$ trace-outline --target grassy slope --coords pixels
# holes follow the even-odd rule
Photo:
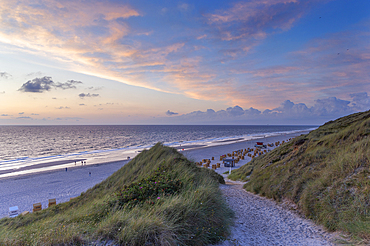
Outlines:
[[[101,240],[112,240],[122,245],[203,245],[216,242],[223,239],[227,235],[232,216],[232,213],[224,201],[218,188],[218,182],[224,182],[222,177],[211,170],[197,167],[175,150],[158,144],[149,150],[143,152],[107,179],[71,201],[66,203],[62,203],[42,211],[11,219],[7,218],[0,220],[0,245],[70,245],[87,244]],[[146,178],[158,172],[158,168],[167,172],[171,179],[181,181],[181,189],[174,194],[168,195],[162,194],[158,195],[161,199],[152,200],[154,204],[145,203],[133,207],[112,205],[116,198],[114,194],[121,190],[125,185],[129,185],[133,189],[137,189],[145,182],[155,185]]]
[[[235,179],[250,180],[245,186],[246,190],[281,201],[287,199],[297,204],[299,208],[306,216],[323,225],[330,230],[343,230],[356,237],[370,242],[370,169],[370,111],[351,115],[329,122],[306,135],[302,135],[264,155],[257,158],[232,173],[228,178]]]

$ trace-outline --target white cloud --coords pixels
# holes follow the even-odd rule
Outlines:
[[[65,107],[61,106],[56,108],[57,109],[70,109],[70,107],[65,106],[67,107]]]
[[[88,94],[84,93],[80,93],[78,96],[82,99],[86,97],[97,97],[100,95],[98,94],[94,94],[86,93]]]
[[[178,113],[170,111],[169,109],[166,113],[166,115],[170,116],[177,115],[178,115]]]
[[[358,93],[350,94],[351,98],[352,98],[352,102],[353,108],[360,111],[367,110],[370,108],[370,98],[367,93],[368,92],[362,92]]]
[[[178,7],[180,11],[187,11],[189,9],[189,5],[185,3],[181,3],[183,4],[179,4]]]
[[[19,90],[18,91],[24,92],[41,93],[45,91],[49,91],[53,88],[59,88],[64,90],[69,89],[75,89],[77,84],[82,84],[82,82],[80,81],[70,80],[64,83],[58,82],[54,82],[51,77],[43,76],[45,77],[40,78],[36,78],[32,80],[30,80],[23,84]]]
[[[0,78],[8,79],[8,78],[12,77],[12,75],[6,72],[0,72]]]
[[[349,108],[350,101],[342,100],[335,97],[330,97],[328,98],[315,100],[315,104],[313,107],[313,112],[315,115],[322,116],[330,117],[331,116],[342,116],[350,113],[354,111],[350,106]]]

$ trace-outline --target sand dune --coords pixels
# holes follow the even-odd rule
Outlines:
[[[0,217],[6,217],[10,206],[18,206],[20,211],[32,211],[32,204],[40,202],[45,209],[49,198],[56,198],[57,203],[69,201],[70,197],[75,197],[108,177],[129,161],[122,160],[108,163],[82,166],[80,165],[69,167],[66,173],[64,166],[60,165],[61,169],[38,173],[33,173],[0,179]],[[195,149],[181,151],[188,158],[195,161],[200,161],[201,159],[215,157],[215,164],[219,160],[219,156],[239,149],[253,147],[256,141],[248,141],[210,147],[196,146],[190,146]],[[295,135],[283,135],[279,136],[264,139],[259,139],[258,141],[272,142],[286,140]],[[242,166],[251,159],[247,158],[238,163],[235,168]],[[222,167],[216,171],[222,173],[230,169]],[[54,163],[48,163],[49,166]]]
[[[227,184],[220,186],[230,206],[236,213],[236,222],[234,226],[232,236],[221,245],[232,245],[236,243],[240,245],[294,245],[302,243],[306,245],[331,245],[333,236],[325,232],[311,222],[301,218],[282,208],[273,201],[242,191],[241,185]],[[18,206],[20,211],[31,211],[33,203],[42,202],[43,209],[47,207],[47,200],[55,197],[58,203],[69,201],[70,198],[75,197],[108,177],[129,161],[128,159],[108,163],[71,167],[66,171],[62,169],[11,177],[0,179],[0,218],[7,216],[8,208],[12,206]],[[219,156],[237,150],[254,147],[256,140],[209,147],[197,146],[190,146],[195,149],[181,151],[188,159],[198,161],[215,157],[211,164],[219,163]],[[292,138],[299,134],[291,134],[259,139],[259,142],[271,143]],[[246,156],[245,160],[241,160],[233,169],[237,168],[248,162],[250,158]],[[221,174],[231,169],[223,166],[215,171]],[[270,225],[272,220],[279,223],[275,225]],[[291,244],[287,244],[291,238]]]

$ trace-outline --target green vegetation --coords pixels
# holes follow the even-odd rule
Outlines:
[[[238,179],[250,181],[243,186],[246,190],[281,201],[290,201],[298,205],[299,209],[304,215],[331,230],[340,230],[352,235],[354,239],[370,243],[370,115],[370,111],[351,115],[329,122],[306,135],[302,135],[264,155],[256,158],[242,167],[232,172],[229,178],[236,180]]]
[[[144,151],[131,161],[104,181],[69,202],[63,203],[41,211],[11,219],[7,218],[0,220],[0,245],[82,245],[100,242],[113,242],[123,245],[205,245],[215,243],[225,239],[228,234],[230,224],[233,216],[232,212],[227,206],[218,187],[218,182],[224,182],[223,178],[212,170],[203,168],[199,168],[174,149],[158,144],[149,150]]]

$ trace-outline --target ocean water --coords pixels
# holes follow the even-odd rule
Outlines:
[[[226,144],[234,140],[247,140],[311,130],[316,126],[204,126],[152,125],[127,125],[109,126],[103,126],[0,126],[0,170],[17,168],[22,166],[33,165],[48,161],[52,161],[77,158],[85,158],[101,156],[100,162],[104,158],[115,153],[123,158],[123,153],[133,153],[152,146],[157,142],[161,142],[166,145],[175,147],[201,145],[206,146]]]
[[[285,134],[315,128],[312,126],[188,126],[176,126],[172,125],[166,126],[147,125],[149,126],[137,125],[121,125],[117,126],[0,126],[0,164],[5,161],[9,160],[52,156],[73,153],[116,149],[148,147],[160,141],[166,145],[175,146],[181,143],[185,144],[203,144],[210,141],[220,141],[229,139],[255,137],[261,136]]]

